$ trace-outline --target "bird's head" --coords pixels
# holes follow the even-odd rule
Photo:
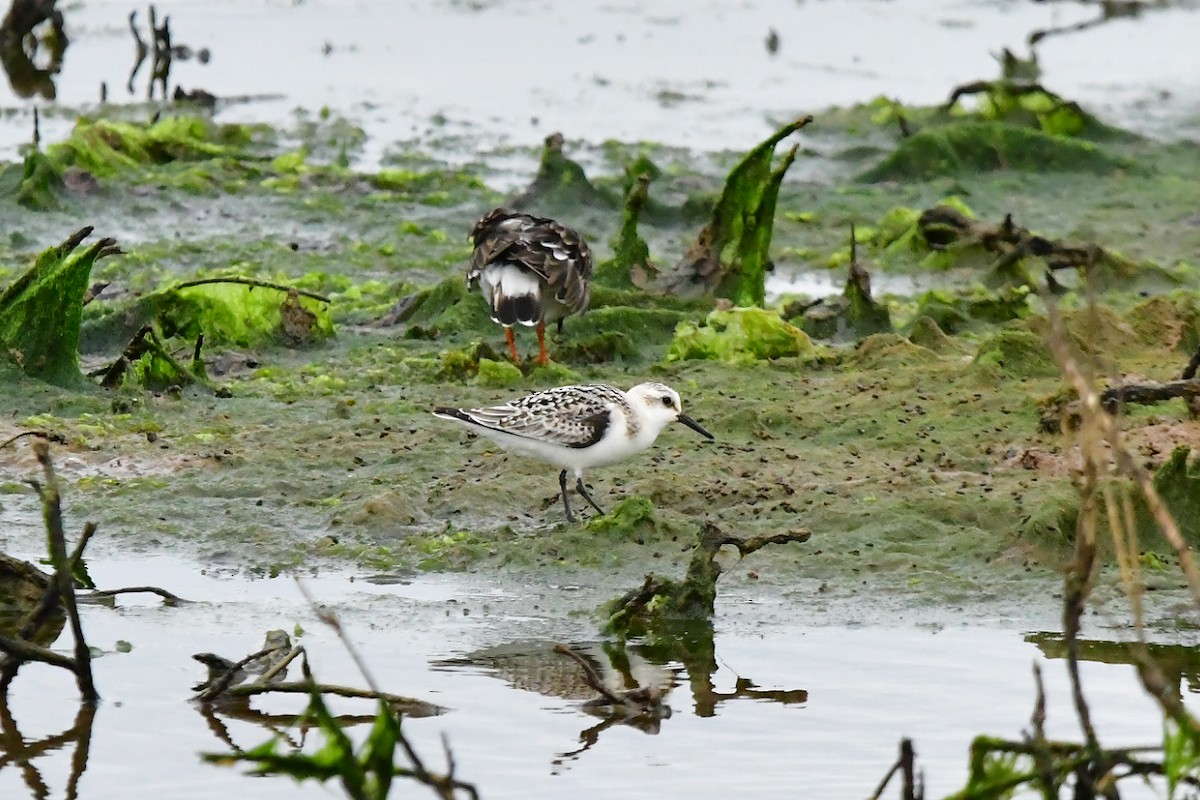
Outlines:
[[[627,396],[634,407],[642,410],[647,420],[659,430],[671,422],[679,421],[711,440],[715,437],[693,419],[682,412],[680,396],[675,390],[663,384],[655,382],[648,382],[637,385],[627,392]]]

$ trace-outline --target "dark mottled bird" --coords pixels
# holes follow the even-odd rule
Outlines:
[[[469,287],[478,286],[489,306],[492,320],[505,327],[506,338],[514,363],[519,361],[512,326],[516,324],[536,327],[539,345],[538,363],[543,365],[549,362],[545,344],[545,324],[557,320],[561,331],[563,317],[586,311],[590,300],[589,283],[593,265],[591,252],[579,232],[552,219],[538,217],[498,207],[481,218],[471,231],[474,249],[467,277]]]

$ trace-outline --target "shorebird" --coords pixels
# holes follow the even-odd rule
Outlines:
[[[478,286],[489,307],[492,320],[505,327],[506,338],[514,363],[519,361],[512,325],[536,326],[539,347],[538,364],[545,365],[550,361],[545,346],[545,324],[556,319],[561,333],[563,317],[584,312],[589,304],[589,282],[593,265],[591,251],[578,232],[554,220],[517,212],[506,208],[498,208],[481,217],[471,231],[474,249],[467,275],[468,287]]]
[[[560,466],[559,480],[567,521],[576,521],[568,498],[567,472],[574,473],[576,490],[601,516],[605,513],[587,491],[582,478],[585,469],[618,463],[651,446],[664,428],[673,421],[681,422],[710,440],[715,437],[682,411],[680,397],[676,391],[660,383],[646,382],[633,387],[627,392],[602,384],[565,386],[536,392],[500,405],[476,409],[436,408],[435,416],[460,423],[473,432],[491,439],[507,450]]]

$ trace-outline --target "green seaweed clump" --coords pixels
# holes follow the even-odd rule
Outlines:
[[[277,288],[232,282],[208,282],[201,284],[170,287],[145,298],[156,309],[155,320],[167,337],[179,336],[191,340],[202,334],[210,344],[252,347],[273,343],[296,344],[324,339],[334,335],[334,327],[328,304],[308,297],[298,297]],[[290,324],[295,319],[307,332],[294,331]]]
[[[93,265],[100,258],[121,252],[112,239],[101,239],[79,254],[74,251],[93,230],[86,226],[58,246],[43,251],[31,268],[13,282],[0,296],[0,353],[28,375],[59,386],[75,386],[83,380],[78,361],[83,299],[88,289]]]
[[[1047,346],[1040,336],[1027,330],[1011,328],[1002,330],[984,340],[980,345],[972,365],[973,369],[1000,378],[1024,378],[1051,377],[1058,374],[1058,369]]]
[[[415,293],[401,301],[403,306],[394,321],[409,323],[406,335],[410,338],[437,338],[443,331],[462,332],[491,332],[497,330],[496,324],[491,320],[485,303],[477,296],[471,296],[465,281],[461,276],[451,276],[432,287]]]
[[[538,171],[530,185],[508,205],[518,210],[538,209],[540,213],[551,216],[568,215],[581,207],[595,207],[610,208],[618,206],[618,201],[596,187],[588,178],[582,166],[567,157],[563,152],[564,136],[556,132],[546,137]]]
[[[804,331],[786,322],[775,312],[757,308],[736,308],[725,311],[712,311],[701,326],[687,320],[679,324],[667,353],[667,361],[698,359],[711,359],[734,363],[742,363],[808,354],[813,348],[811,341]]]
[[[1155,488],[1174,518],[1186,542],[1193,549],[1200,546],[1200,461],[1194,460],[1189,463],[1190,448],[1187,444],[1175,447],[1168,459],[1155,471],[1153,482]],[[1160,529],[1140,496],[1136,508],[1141,541],[1146,542],[1162,538],[1154,533]]]
[[[921,131],[904,139],[893,153],[858,177],[860,181],[868,183],[887,181],[924,180],[936,177],[1003,170],[1038,172],[1073,172],[1105,174],[1130,167],[1126,162],[1108,155],[1093,143],[1060,137],[1039,131],[995,121],[957,122]]]
[[[150,165],[181,161],[195,161],[237,155],[237,148],[248,143],[250,136],[242,126],[233,125],[219,126],[204,118],[185,116],[168,116],[148,125],[141,125],[124,121],[80,119],[69,138],[47,147],[47,155],[58,167],[77,166],[99,175],[109,175]]]
[[[936,289],[927,291],[918,297],[914,319],[928,318],[945,333],[952,335],[960,333],[980,323],[997,324],[1023,318],[1029,314],[1029,290],[1024,287],[1013,287],[997,291],[975,288],[958,292]]]
[[[490,388],[512,388],[520,385],[523,379],[521,371],[516,365],[506,360],[499,360],[480,356],[477,363],[476,383],[482,386]]]
[[[773,166],[775,147],[784,139],[812,122],[812,117],[806,117],[784,126],[746,154],[730,173],[709,221],[666,282],[673,293],[685,294],[699,286],[729,300],[736,306],[762,306],[765,300],[765,279],[771,264],[769,249],[773,233],[776,203],[783,178],[795,159],[799,145],[793,146],[777,166]]]
[[[613,243],[613,257],[597,265],[593,277],[593,282],[620,289],[646,288],[658,273],[651,259],[648,245],[638,232],[639,219],[648,198],[648,188],[653,175],[648,171],[636,176],[632,186],[627,193],[623,210],[620,229]]]
[[[32,210],[47,210],[59,207],[59,198],[64,186],[62,170],[39,149],[35,149],[27,154],[22,164],[9,165],[0,170],[0,195],[14,197],[19,204]]]

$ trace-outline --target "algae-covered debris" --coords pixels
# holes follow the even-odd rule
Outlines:
[[[979,119],[997,121],[1037,129],[1049,135],[1097,140],[1135,137],[1123,131],[1104,124],[1077,103],[1066,99],[1037,83],[1006,78],[1001,80],[977,81],[955,87],[943,108],[942,112],[963,111],[960,101],[964,96],[978,96],[981,100],[972,113]],[[1005,49],[1007,71],[1017,66],[1017,60]]]
[[[852,225],[851,232],[851,257],[844,291],[841,296],[819,300],[805,308],[800,319],[800,326],[806,334],[819,339],[859,338],[892,330],[890,313],[886,305],[880,303],[872,296],[869,272],[858,262],[856,236]]]
[[[1027,330],[1015,329],[1004,329],[982,341],[972,364],[972,369],[1004,379],[1021,378],[1050,377],[1058,374],[1058,370],[1051,354],[1042,337]]]
[[[209,344],[248,347],[277,344],[293,347],[321,341],[335,334],[328,298],[292,287],[235,275],[187,281],[150,293],[104,316],[89,320],[83,328],[84,344],[86,350],[103,350],[129,340],[144,326],[154,324],[165,338],[181,337],[192,343],[201,335]]]
[[[564,138],[561,133],[556,132],[546,137],[538,171],[530,185],[507,204],[515,209],[525,211],[536,209],[544,216],[556,216],[560,212],[570,212],[581,207],[596,206],[603,208],[616,208],[620,202],[598,189],[587,177],[582,167],[563,153]]]
[[[44,573],[31,563],[0,553],[0,635],[14,637],[41,602],[52,577]],[[41,624],[35,633],[26,638],[46,647],[57,638],[65,624],[65,617],[60,608],[56,608]]]
[[[61,386],[71,386],[82,382],[78,359],[83,300],[89,288],[92,267],[98,259],[122,252],[112,238],[101,239],[79,254],[75,250],[92,231],[92,227],[84,227],[58,246],[45,250],[30,269],[14,281],[0,296],[0,350],[3,358],[15,364],[28,375]]]
[[[810,531],[801,530],[744,539],[726,534],[713,523],[704,523],[697,535],[697,543],[690,558],[685,578],[680,581],[648,575],[642,586],[623,595],[608,604],[603,611],[607,618],[604,630],[623,639],[651,634],[657,629],[667,628],[688,621],[712,621],[716,596],[716,583],[723,569],[716,557],[722,547],[732,546],[743,558],[771,544],[800,543],[810,539]]]
[[[47,157],[58,167],[79,166],[97,175],[105,176],[154,164],[163,164],[176,161],[195,161],[236,155],[244,157],[244,150],[251,138],[248,127],[235,125],[217,125],[207,119],[191,116],[166,116],[148,125],[108,119],[80,119],[70,137],[46,148]]]
[[[20,205],[33,210],[46,210],[58,207],[60,195],[64,188],[63,171],[39,149],[35,148],[28,153],[20,165],[9,165],[0,171],[0,195],[14,197]]]
[[[970,329],[1025,318],[1029,313],[1029,303],[1030,291],[1024,287],[1014,287],[998,290],[989,290],[978,286],[960,290],[933,289],[918,295],[914,319],[927,318],[947,334],[955,335]]]
[[[647,200],[649,187],[652,177],[651,173],[645,172],[637,175],[626,196],[619,231],[613,242],[613,257],[597,265],[593,278],[593,282],[619,289],[645,288],[657,278],[658,270],[651,259],[648,245],[638,232],[638,223]]]
[[[154,391],[184,386],[204,377],[202,363],[199,358],[199,345],[196,349],[192,373],[183,367],[165,347],[151,326],[144,326],[137,334],[114,363],[104,370],[101,376],[101,386],[105,388],[115,388],[123,385],[130,384]]]
[[[667,354],[667,360],[712,359],[733,363],[806,355],[813,350],[812,342],[802,330],[784,321],[777,312],[756,308],[733,308],[735,309],[712,311],[700,326],[690,321],[679,322]]]
[[[1193,548],[1200,546],[1200,460],[1190,459],[1191,448],[1187,445],[1180,445],[1173,450],[1170,456],[1155,472],[1153,481],[1154,487],[1170,511],[1189,546]],[[1138,502],[1139,526],[1143,532],[1143,539],[1159,529],[1157,524],[1144,502]]]
[[[858,180],[868,183],[887,181],[927,180],[936,177],[1002,170],[1040,172],[1076,172],[1096,174],[1110,174],[1119,170],[1132,169],[1133,165],[1122,159],[1108,154],[1091,142],[1060,137],[1040,131],[995,121],[961,121],[923,130],[903,139],[894,151],[878,164],[859,175]]]
[[[772,268],[769,251],[773,230],[776,201],[783,178],[796,156],[799,145],[793,146],[777,166],[773,166],[775,148],[781,141],[810,123],[813,117],[809,116],[784,126],[750,151],[731,171],[709,221],[700,232],[697,239],[665,281],[666,289],[677,294],[694,294],[697,290],[712,292],[738,306],[762,306],[764,302],[766,273]]]

